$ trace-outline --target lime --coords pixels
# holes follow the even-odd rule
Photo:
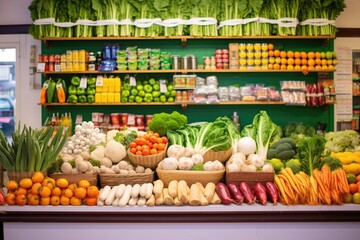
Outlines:
[[[349,184],[352,183],[356,183],[357,179],[356,181],[356,176],[354,174],[350,173],[348,173],[347,175],[346,173],[347,180]]]

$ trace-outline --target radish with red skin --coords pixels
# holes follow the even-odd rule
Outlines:
[[[255,202],[255,196],[249,185],[245,182],[241,182],[239,185],[239,188],[242,193],[243,193],[244,197],[244,202],[251,204]]]
[[[227,184],[227,186],[233,199],[234,199],[235,203],[240,204],[244,201],[244,197],[239,188],[236,184],[232,183],[228,183],[230,184]]]
[[[277,204],[279,197],[278,191],[274,183],[272,182],[266,182],[265,186],[266,188],[266,192],[270,200],[275,204]]]
[[[266,188],[259,182],[255,184],[254,188],[253,188],[257,199],[258,199],[261,204],[265,205],[267,201],[267,199]]]
[[[218,183],[216,186],[216,192],[221,200],[221,203],[227,205],[233,203],[234,203],[234,201],[231,197],[231,195],[228,188],[227,187],[224,183]]]

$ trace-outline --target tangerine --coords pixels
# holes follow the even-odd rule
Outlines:
[[[96,206],[97,204],[97,198],[95,197],[92,198],[88,197],[86,198],[85,198],[83,202],[85,202],[83,203],[89,206]]]
[[[41,183],[43,181],[45,177],[43,173],[39,171],[38,171],[34,173],[32,177],[32,179],[31,177],[33,183]]]
[[[27,189],[26,189],[22,187],[18,187],[15,191],[15,195],[26,195],[27,193]]]
[[[90,198],[97,198],[99,194],[99,190],[97,186],[91,185],[93,186],[88,187],[87,190],[87,196]]]
[[[60,196],[62,191],[59,187],[54,187],[51,191],[51,195],[54,196]]]
[[[320,60],[321,56],[321,53],[319,52],[315,52],[315,58],[319,58]]]
[[[58,196],[51,196],[50,200],[50,204],[53,206],[57,206],[60,205],[60,197]]]
[[[70,203],[70,198],[68,198],[68,197],[64,195],[60,197],[60,204],[64,206],[68,206]]]
[[[294,56],[294,52],[290,50],[287,52],[287,57],[289,58],[293,58]]]
[[[58,186],[60,188],[67,188],[69,184],[68,180],[64,178],[60,178],[56,180],[56,186]]]
[[[47,177],[46,176],[42,182],[42,186],[45,186],[51,189],[53,189],[55,185],[55,180],[51,178]]]
[[[350,183],[349,185],[350,193],[353,194],[357,192],[358,192],[359,186],[354,183]]]
[[[72,198],[71,196],[70,203],[72,206],[80,206],[82,203],[81,199],[78,198],[73,196]]]
[[[297,58],[301,58],[301,53],[297,51],[295,52],[294,53],[294,58],[299,59]]]
[[[65,189],[64,193],[62,194],[65,196],[69,198],[71,198],[74,194],[72,190],[70,189]]]
[[[9,193],[6,197],[6,203],[9,205],[16,205],[16,195],[13,193]]]
[[[78,183],[78,186],[86,189],[90,186],[90,182],[88,180],[82,179],[84,180],[80,180]]]
[[[304,59],[308,58],[307,57],[307,53],[305,52],[301,52],[300,55],[301,53],[301,58]]]
[[[76,198],[83,199],[85,198],[87,193],[86,189],[82,187],[77,187],[79,188],[75,189],[74,195]]]
[[[280,54],[281,59],[282,58],[286,58],[287,57],[287,53],[285,51],[281,51]]]
[[[314,52],[310,52],[307,54],[309,59],[314,59],[315,57],[315,53]]]
[[[35,183],[34,183],[31,189],[31,193],[34,194],[39,194],[39,192],[42,186],[41,183],[37,182]]]
[[[360,174],[356,176],[356,181],[359,182],[360,182]]]
[[[26,195],[22,194],[20,194],[16,196],[15,200],[17,205],[22,206],[26,205],[27,203],[27,199]]]
[[[287,69],[287,65],[286,64],[282,64],[280,67],[281,70],[286,70]]]
[[[276,57],[280,57],[280,51],[278,50],[274,50],[274,56]]]
[[[28,189],[32,187],[33,183],[31,179],[32,178],[24,178],[20,180],[19,185],[24,188]]]
[[[28,198],[28,204],[31,205],[36,206],[40,204],[40,197],[37,195],[31,194]]]
[[[53,190],[46,186],[42,186],[44,187],[40,188],[39,193],[42,198],[46,198],[50,196],[51,194],[51,190]]]
[[[19,187],[18,183],[14,180],[11,180],[7,183],[6,187],[8,191],[14,191]]]
[[[271,43],[269,43],[268,46],[268,50],[273,50],[274,49],[274,45]]]
[[[74,192],[77,187],[77,184],[75,183],[71,183],[73,184],[70,184],[67,188],[73,191]]]
[[[50,197],[41,197],[40,199],[40,203],[42,206],[46,206],[50,205]]]

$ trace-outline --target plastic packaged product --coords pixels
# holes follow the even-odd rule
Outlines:
[[[156,66],[149,66],[149,69],[152,70],[159,70],[160,69],[160,65]]]
[[[227,87],[219,87],[218,89],[218,93],[219,101],[222,102],[228,102],[230,98],[229,93],[229,88]]]
[[[128,61],[137,61],[138,60],[137,55],[128,55],[127,58]]]
[[[250,86],[242,86],[244,87],[240,87],[240,94],[242,97],[245,96],[252,96],[253,94],[253,90],[252,88],[254,87]]]
[[[241,98],[240,93],[240,88],[235,86],[229,86],[229,100],[232,101],[240,101]]]
[[[156,48],[152,49],[150,49],[150,54],[153,55],[160,55],[160,49]]]
[[[131,70],[137,70],[137,61],[130,61],[129,59],[128,64],[128,69]]]
[[[209,95],[213,95],[218,94],[218,90],[217,85],[207,85],[207,94]]]
[[[149,58],[148,57],[143,55],[141,56],[138,55],[137,58],[138,61],[147,61]]]
[[[127,64],[125,63],[126,64],[121,63],[119,64],[118,62],[117,67],[117,69],[122,71],[127,70]]]
[[[156,60],[150,59],[149,64],[151,66],[160,66],[160,60]]]
[[[204,96],[208,95],[208,86],[204,85],[205,86],[197,87],[195,89],[194,94],[195,96],[199,96],[206,95]]]
[[[201,77],[197,77],[196,80],[196,87],[200,87],[205,85],[205,79]]]
[[[264,88],[258,88],[258,89],[256,93],[256,100],[259,101],[268,101],[268,88],[262,87]]]
[[[269,87],[268,88],[268,97],[270,101],[280,101],[281,98],[280,95],[279,91],[274,88],[276,87],[271,87],[273,86]]]
[[[117,58],[117,62],[120,63],[126,63],[127,57],[125,56],[118,56]]]
[[[161,69],[164,70],[170,70],[171,66],[171,64],[169,63],[161,63]]]
[[[100,66],[107,67],[114,67],[116,66],[116,62],[111,60],[103,60],[102,62],[101,60]]]
[[[165,60],[170,61],[170,53],[168,52],[164,52],[166,51],[160,53],[161,62],[162,61],[167,61]]]
[[[207,102],[207,98],[205,94],[201,95],[197,95],[195,94],[194,98],[194,102],[200,104],[206,104]]]
[[[205,103],[209,104],[212,104],[219,103],[218,95],[214,94],[210,95],[207,96],[207,102]]]
[[[149,54],[149,49],[145,48],[138,48],[137,51],[137,55],[140,56],[148,56]]]
[[[116,56],[118,57],[116,58],[121,57],[126,57],[127,55],[127,54],[126,50],[119,50],[118,48]]]
[[[216,76],[208,76],[206,79],[206,84],[209,85],[213,85],[218,86],[218,81]]]
[[[115,69],[115,67],[113,66],[99,66],[98,71],[107,72],[116,70]]]

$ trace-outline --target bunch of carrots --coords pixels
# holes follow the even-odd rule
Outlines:
[[[280,194],[280,201],[284,204],[289,205],[302,204],[311,205],[328,204],[326,205],[335,204],[343,204],[344,196],[349,193],[349,187],[347,181],[345,170],[339,168],[332,171],[329,166],[325,164],[321,169],[315,169],[310,177],[305,172],[301,172],[294,174],[290,168],[283,168],[279,174],[275,176],[275,182]]]

